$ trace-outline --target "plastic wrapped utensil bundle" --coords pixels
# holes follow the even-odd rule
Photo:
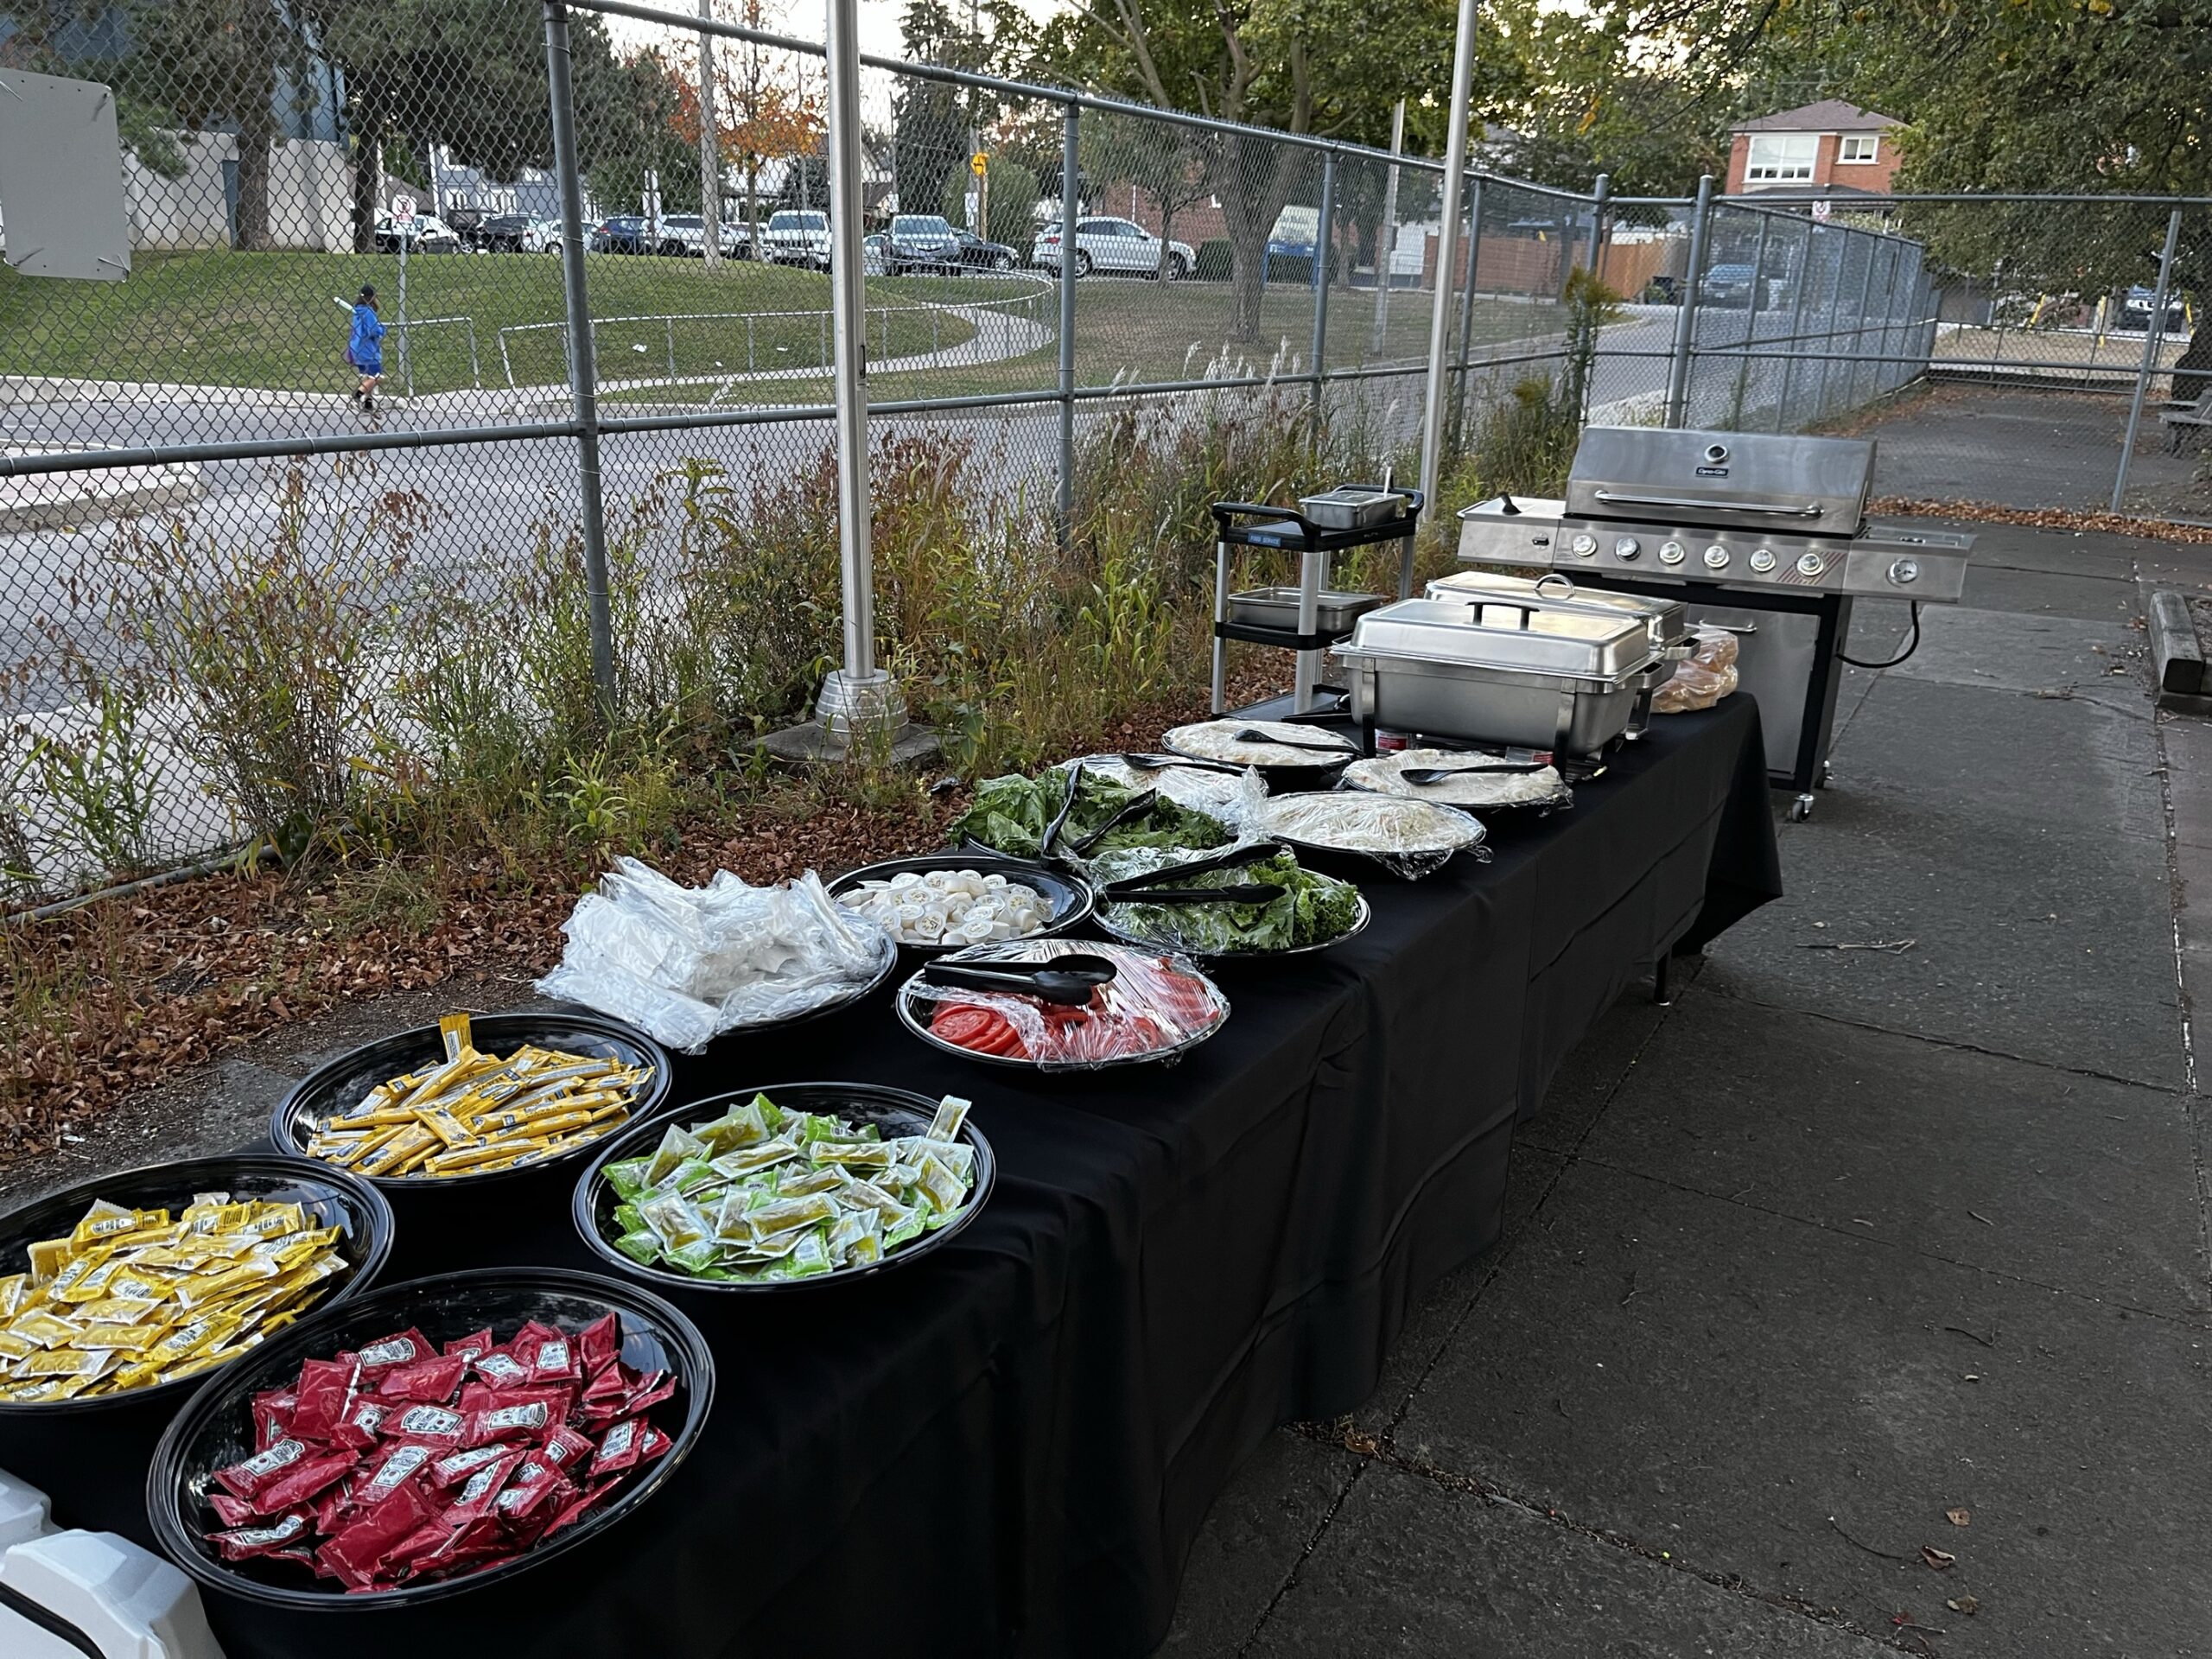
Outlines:
[[[569,938],[561,963],[537,985],[543,995],[575,1001],[631,1023],[671,1047],[696,1053],[722,1032],[790,1020],[857,996],[887,976],[896,959],[896,944],[883,928],[835,903],[813,871],[785,886],[758,888],[722,870],[702,889],[685,888],[635,859],[624,857],[577,906],[563,929]]]

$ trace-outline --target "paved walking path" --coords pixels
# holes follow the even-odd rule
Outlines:
[[[1584,1046],[1516,1145],[1504,1242],[1428,1297],[1376,1395],[1346,1423],[1276,1434],[1218,1504],[1194,1554],[1167,1656],[1769,1656],[2202,1654],[2212,1648],[2212,1427],[2202,1132],[2176,965],[2212,963],[2212,726],[2152,718],[2142,659],[2139,575],[2212,582],[2212,550],[2002,528],[1985,531],[1962,607],[1929,611],[1922,649],[1897,669],[1851,675],[1839,709],[1834,784],[1808,823],[1780,826],[1789,896],[1723,938],[1674,1008],[1631,992]],[[1863,607],[1853,655],[1888,656],[1903,617]]]

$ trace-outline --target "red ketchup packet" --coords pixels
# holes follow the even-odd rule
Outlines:
[[[429,1505],[420,1490],[413,1484],[402,1484],[379,1501],[355,1510],[317,1553],[317,1562],[329,1568],[349,1589],[365,1589],[380,1577],[389,1553],[429,1517]]]
[[[253,1395],[251,1410],[255,1430],[255,1449],[263,1450],[293,1433],[292,1417],[297,1404],[297,1395],[293,1389],[264,1390]]]
[[[309,1360],[304,1363],[295,1392],[295,1403],[288,1423],[292,1435],[305,1441],[329,1441],[336,1425],[344,1418],[356,1394],[359,1369],[351,1360],[335,1362]]]
[[[373,1377],[391,1366],[405,1364],[436,1357],[439,1351],[417,1329],[412,1329],[378,1338],[363,1345],[356,1357],[365,1377]]]
[[[537,1321],[527,1322],[514,1339],[511,1348],[516,1360],[529,1369],[532,1385],[582,1380],[575,1342],[567,1333]]]
[[[234,1562],[287,1552],[308,1542],[313,1531],[314,1521],[305,1511],[294,1510],[264,1524],[209,1534],[208,1538],[225,1561]]]
[[[620,1317],[611,1313],[585,1326],[577,1338],[577,1347],[582,1376],[588,1379],[594,1377],[614,1362],[619,1354],[621,1343]]]
[[[378,1381],[375,1392],[380,1399],[435,1404],[446,1404],[459,1387],[470,1363],[467,1357],[456,1355],[407,1362],[384,1370]]]
[[[494,1347],[497,1342],[494,1334],[489,1327],[446,1343],[441,1351],[444,1357],[458,1356],[472,1362]]]

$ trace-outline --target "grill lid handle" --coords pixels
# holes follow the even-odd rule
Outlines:
[[[1608,504],[1700,511],[1721,511],[1813,518],[1821,518],[1827,509],[1818,505],[1803,506],[1784,504],[1631,494],[1599,488],[1593,492],[1594,499]]]

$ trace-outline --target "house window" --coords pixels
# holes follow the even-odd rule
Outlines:
[[[1875,135],[1846,135],[1840,138],[1838,157],[1839,163],[1872,163],[1878,160],[1878,137]]]
[[[1745,178],[1749,181],[1809,181],[1813,178],[1818,148],[1817,134],[1752,134],[1750,138]]]

